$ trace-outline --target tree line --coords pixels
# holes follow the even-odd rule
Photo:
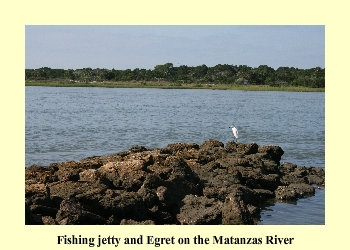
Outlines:
[[[96,69],[89,68],[77,69],[52,69],[48,67],[44,67],[37,69],[25,69],[25,81],[54,81],[81,82],[102,82],[107,81],[112,82],[116,82],[120,81],[124,82],[135,81],[145,82],[152,81],[162,81],[181,84],[193,83],[230,84],[247,84],[258,85],[281,86],[302,86],[316,88],[325,88],[325,69],[320,67],[308,69],[300,69],[292,67],[280,67],[276,70],[266,65],[261,65],[256,68],[250,67],[246,65],[238,65],[219,64],[213,67],[209,67],[204,64],[199,66],[189,66],[183,65],[176,67],[171,63],[165,63],[167,64],[157,65],[152,69],[139,69],[141,68],[121,70],[111,69],[113,70],[96,68]]]

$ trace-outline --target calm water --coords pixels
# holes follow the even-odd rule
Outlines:
[[[126,150],[136,145],[140,145],[150,148],[165,147],[168,143],[183,142],[193,142],[199,144],[209,139],[216,139],[225,143],[234,139],[228,126],[235,125],[239,131],[240,142],[246,143],[255,142],[260,145],[271,144],[281,146],[285,152],[281,161],[291,162],[298,165],[325,167],[325,93],[260,92],[240,91],[204,90],[123,89],[26,87],[26,126],[25,130],[26,150],[26,167],[34,164],[47,166],[51,163],[72,160],[77,161],[93,155],[106,155]],[[324,224],[324,190],[320,190],[313,197],[299,201],[295,204],[275,204],[262,213],[262,224],[304,224],[307,216],[307,224]],[[284,215],[293,214],[293,218]]]

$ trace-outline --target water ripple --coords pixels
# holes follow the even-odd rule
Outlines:
[[[25,148],[25,162],[26,168],[32,164],[45,165],[55,162],[77,160],[94,155],[106,155],[126,150],[136,145],[140,145],[150,148],[159,148],[175,142],[193,142],[199,144],[209,139],[216,139],[225,143],[234,139],[228,126],[235,125],[239,131],[239,141],[245,143],[255,142],[260,145],[280,145],[285,152],[281,161],[286,161],[305,166],[316,166],[325,167],[325,118],[324,93],[259,92],[241,91],[197,90],[128,89],[77,88],[26,87]],[[303,204],[301,199],[298,203]]]

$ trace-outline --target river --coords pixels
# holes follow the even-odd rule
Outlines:
[[[127,150],[136,145],[141,145],[147,148],[159,148],[175,142],[192,142],[200,144],[209,139],[217,139],[225,144],[234,139],[229,126],[235,125],[239,132],[239,142],[246,143],[255,142],[259,145],[278,145],[285,151],[280,162],[290,162],[302,166],[312,166],[325,168],[325,92],[284,92],[217,90],[145,89],[123,88],[25,87],[25,165],[47,165],[51,163],[72,160],[77,161],[89,156],[110,154]],[[324,210],[325,205],[324,190],[317,190],[315,196],[300,200],[293,204],[279,203],[266,207],[261,214],[261,224],[324,224],[325,220]]]

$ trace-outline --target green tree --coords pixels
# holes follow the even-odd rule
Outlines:
[[[163,65],[156,65],[153,71],[154,72],[154,76],[158,79],[156,80],[171,80],[173,71],[173,64],[171,63],[167,63]]]
[[[75,80],[75,76],[74,71],[73,69],[67,69],[69,70],[65,70],[64,74],[64,78],[67,79],[71,80]]]
[[[187,83],[191,81],[190,74],[191,68],[186,65],[181,65],[181,66],[174,68],[174,77],[176,81],[184,83]]]
[[[192,71],[193,73],[192,72],[193,81],[201,81],[199,82],[205,81],[207,73],[209,68],[204,64],[203,64],[200,66],[194,67]]]
[[[93,72],[92,68],[83,68],[81,72],[81,76],[80,76],[82,81],[87,82],[89,82],[93,80],[94,73]]]
[[[62,69],[52,69],[48,67],[43,67],[36,69],[25,69],[25,80],[43,80],[47,81],[66,80],[77,80],[85,82],[96,81],[130,81],[134,80],[139,81],[143,81],[162,80],[170,82],[179,82],[183,83],[198,82],[210,82],[221,83],[244,82],[244,80],[248,80],[250,84],[268,84],[271,86],[302,86],[318,88],[325,88],[325,69],[320,67],[308,69],[300,69],[292,67],[280,67],[276,70],[266,65],[261,65],[257,68],[253,68],[246,65],[238,65],[219,64],[213,67],[208,67],[204,64],[194,67],[190,67],[186,65],[182,65],[178,67],[174,67],[172,63],[166,63],[162,65],[156,65],[153,70],[139,69],[140,68],[121,70],[110,69],[91,68],[75,69],[77,70],[70,69],[66,70]]]
[[[209,81],[221,83],[219,82],[233,82],[236,77],[236,70],[234,66],[225,64],[223,65],[219,64],[215,66],[208,69],[207,74],[207,78]]]

